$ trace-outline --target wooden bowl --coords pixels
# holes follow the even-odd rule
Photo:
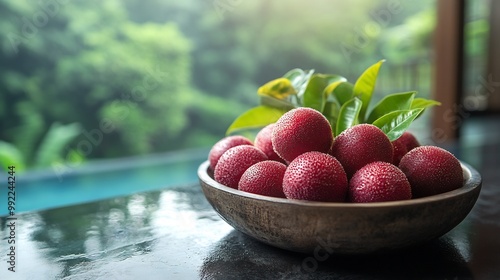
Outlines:
[[[216,182],[210,173],[208,160],[199,166],[198,175],[204,195],[219,215],[229,224],[236,229],[254,238],[270,245],[292,251],[312,254],[323,248],[331,253],[346,254],[363,254],[390,251],[420,244],[443,235],[459,224],[468,214],[474,205],[479,195],[482,183],[480,174],[466,163],[461,162],[464,173],[464,186],[458,189],[438,195],[403,201],[368,203],[344,203],[316,202],[269,197],[245,192],[230,188]]]

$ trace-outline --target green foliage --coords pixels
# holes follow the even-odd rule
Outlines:
[[[308,80],[304,81],[306,71],[299,71],[295,69],[286,73],[284,77],[268,82],[264,87],[268,90],[262,90],[258,92],[269,100],[275,100],[275,103],[265,101],[266,106],[262,105],[251,109],[239,116],[228,129],[227,134],[240,130],[246,130],[258,128],[277,121],[282,114],[291,109],[299,107],[310,107],[322,113],[327,119],[332,127],[333,135],[338,135],[348,128],[360,123],[371,123],[382,129],[392,142],[401,136],[415,119],[428,107],[441,104],[439,102],[422,98],[414,99],[416,92],[394,93],[386,96],[376,104],[369,114],[364,115],[364,111],[369,107],[381,64],[385,61],[381,60],[364,71],[352,87],[343,76],[317,73],[307,76]],[[290,86],[296,86],[295,90],[287,90],[298,95],[303,94],[303,98],[287,100],[289,96],[276,94],[271,89],[283,84]],[[289,108],[282,106],[282,104],[290,104]],[[291,82],[284,82],[283,79],[289,79]]]
[[[363,102],[357,97],[353,97],[352,99],[343,104],[337,117],[337,121],[336,125],[333,130],[336,136],[341,133],[345,130],[359,123],[359,115],[363,106]]]
[[[282,109],[265,106],[259,106],[250,109],[239,116],[229,127],[226,134],[231,134],[239,130],[245,130],[264,127],[269,124],[276,122],[286,111],[282,110]]]
[[[383,37],[382,52],[385,55],[393,62],[398,63],[408,61],[408,58],[416,58],[427,57],[431,49],[429,46],[432,44],[432,33],[435,28],[436,20],[435,9],[426,9],[419,12],[409,15],[401,24],[393,26],[386,31]]]
[[[434,106],[438,106],[442,104],[441,103],[437,101],[423,98],[414,98],[411,104],[410,109],[414,109],[421,108],[425,110],[426,108]],[[423,110],[417,117],[417,118],[420,117],[423,112]]]
[[[18,171],[21,171],[25,169],[25,163],[22,155],[19,149],[12,144],[2,141],[0,141],[0,168],[7,171],[9,166],[15,166]]]
[[[336,127],[337,125],[340,107],[339,106],[336,102],[331,101],[327,101],[325,104],[325,107],[322,113],[326,117],[330,124],[332,128]],[[336,132],[334,131],[333,131],[334,133]]]
[[[79,125],[75,123],[70,124],[66,125],[62,125],[58,123],[53,123],[45,136],[38,149],[34,159],[34,167],[44,167],[49,166],[54,163],[58,161],[63,161],[60,155],[64,155],[64,148],[80,133],[81,129]]]
[[[329,93],[328,88],[329,85],[334,84],[345,81],[346,79],[338,75],[334,75],[314,74],[310,79],[305,89],[302,102],[303,106],[308,107],[315,109],[319,111],[323,111],[325,106],[326,97]]]
[[[406,110],[399,110],[387,113],[378,119],[373,122],[373,124],[381,129],[388,137],[392,141],[398,139],[406,130],[410,125],[413,120],[425,109],[419,107],[418,109]]]
[[[64,150],[70,142],[74,140],[81,130],[80,126],[76,123],[65,125],[54,123],[43,137],[39,146],[37,146],[33,143],[28,143],[34,146],[20,146],[25,149],[21,149],[10,143],[0,141],[0,157],[1,167],[7,170],[8,166],[14,165],[18,171],[23,171],[26,167],[35,168],[46,167],[56,162],[65,161],[65,152]],[[81,162],[84,158],[75,151],[70,151],[73,157],[77,156]],[[27,152],[29,151],[36,151],[33,155]]]
[[[377,63],[373,65],[366,69],[356,81],[353,88],[353,92],[354,96],[359,98],[361,102],[362,106],[359,113],[360,119],[364,120],[367,109],[372,97],[375,87],[376,82],[378,75],[379,70],[384,60],[382,60]]]
[[[258,95],[268,96],[272,97],[276,99],[283,99],[293,94],[296,94],[295,88],[292,86],[292,82],[289,79],[285,78],[280,78],[275,80],[274,80],[267,83],[260,87],[257,91]]]
[[[346,81],[345,82],[341,82],[333,83],[326,88],[325,91],[326,92],[328,96],[332,96],[333,101],[337,102],[338,105],[341,106],[352,98],[354,93],[352,84]],[[327,93],[331,90],[331,94]]]
[[[409,109],[413,102],[416,92],[412,91],[413,92],[391,94],[385,97],[377,103],[366,120],[367,122],[371,123],[377,119],[381,117],[387,112],[401,110]]]
[[[178,135],[191,125],[187,111],[192,90],[190,83],[190,56],[191,42],[183,36],[176,25],[171,23],[135,23],[128,20],[128,12],[120,1],[112,0],[98,3],[91,9],[87,9],[88,3],[81,1],[61,5],[45,26],[34,26],[35,37],[20,41],[16,52],[10,52],[11,60],[21,64],[9,69],[2,69],[6,74],[0,78],[0,96],[6,104],[12,104],[13,110],[8,107],[4,115],[13,115],[18,117],[0,129],[14,131],[4,139],[14,144],[25,156],[28,165],[34,167],[47,166],[54,158],[79,149],[77,140],[85,140],[85,135],[69,133],[74,141],[60,138],[59,145],[50,141],[52,133],[63,129],[54,124],[51,131],[47,124],[79,122],[83,131],[99,130],[103,134],[102,141],[91,146],[92,152],[84,156],[97,157],[122,156],[170,149],[181,146]],[[0,4],[0,9],[27,19],[38,11],[39,5],[25,6],[10,1]],[[7,34],[22,34],[23,21],[9,27]],[[103,121],[113,128],[105,131],[101,128]],[[30,62],[31,68],[22,69],[23,61]],[[38,158],[34,146],[41,150]],[[3,50],[9,50],[12,46],[6,45]]]

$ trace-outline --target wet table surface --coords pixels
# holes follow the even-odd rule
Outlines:
[[[483,175],[483,186],[479,199],[467,218],[454,229],[442,237],[418,247],[387,254],[360,256],[345,256],[331,255],[325,260],[312,262],[310,256],[290,252],[263,244],[233,229],[220,219],[205,199],[199,185],[195,184],[137,194],[85,204],[17,215],[16,226],[16,255],[15,272],[8,271],[9,263],[8,248],[9,222],[3,216],[1,220],[0,269],[0,279],[237,279],[500,279],[500,177],[499,146],[495,145],[485,150],[465,151],[461,154],[461,159],[475,161],[482,152],[481,161],[470,162]]]

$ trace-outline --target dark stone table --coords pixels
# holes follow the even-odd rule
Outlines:
[[[314,266],[306,261],[308,256],[270,247],[234,230],[219,218],[205,199],[198,184],[174,187],[160,191],[153,191],[79,205],[17,215],[16,226],[16,255],[15,272],[8,271],[9,249],[8,245],[9,227],[5,217],[1,218],[0,279],[219,279],[500,279],[500,178],[499,145],[493,145],[474,152],[456,151],[465,162],[473,161],[483,177],[483,186],[478,202],[464,221],[446,235],[424,245],[394,253],[354,257],[333,255]]]

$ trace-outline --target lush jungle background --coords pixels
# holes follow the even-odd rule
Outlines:
[[[380,72],[376,95],[400,91],[417,90],[422,97],[429,97],[432,80],[432,34],[435,24],[435,0],[414,1],[330,0],[249,1],[245,0],[185,0],[181,1],[159,0],[141,1],[135,0],[77,1],[57,0],[5,0],[0,2],[0,161],[4,166],[15,164],[18,170],[48,167],[57,162],[83,162],[88,160],[138,155],[198,147],[209,147],[219,139],[236,116],[257,103],[256,89],[262,84],[283,74],[293,68],[314,69],[318,72],[341,74],[351,80],[356,79],[363,69],[384,57],[387,61]],[[481,43],[489,27],[483,16],[485,5],[476,5],[468,17],[468,54],[477,58],[483,51]]]

